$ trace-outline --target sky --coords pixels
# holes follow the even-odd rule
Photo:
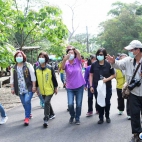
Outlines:
[[[117,0],[48,0],[49,3],[57,6],[60,7],[63,13],[62,15],[64,23],[65,23],[70,31],[71,31],[71,21],[72,13],[70,7],[69,9],[69,5],[71,8],[74,4],[75,6],[74,12],[75,14],[74,23],[74,27],[77,28],[76,34],[81,33],[85,33],[86,31],[86,25],[88,28],[88,33],[95,34],[99,33],[98,32],[98,26],[101,22],[106,20],[108,17],[107,18],[107,13],[112,7],[111,8],[112,3],[119,1]],[[119,0],[120,2],[127,3],[132,3],[136,1],[136,0]],[[142,0],[138,0],[140,2],[142,2]]]

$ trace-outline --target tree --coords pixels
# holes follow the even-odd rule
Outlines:
[[[21,11],[18,7],[16,0],[14,0],[16,9],[17,9],[17,14],[15,15],[15,19],[13,31],[13,35],[17,47],[21,47],[20,48],[21,51],[23,46],[34,45],[37,43],[39,43],[42,39],[46,39],[51,42],[50,43],[62,48],[63,48],[61,45],[67,37],[68,34],[66,26],[64,25],[61,17],[62,11],[58,8],[57,7],[48,5],[38,10],[36,10],[30,9],[29,2],[29,0],[27,0],[27,2],[26,11],[24,12]]]
[[[140,3],[134,2],[136,3],[128,4],[122,3],[118,2],[120,3],[115,3],[112,5],[116,7],[107,13],[112,15],[112,18],[103,22],[100,24],[100,28],[101,32],[98,34],[97,43],[106,48],[109,53],[112,54],[116,54],[119,52],[126,52],[122,49],[126,46],[127,46],[129,42],[135,39],[138,39],[142,41],[142,36],[141,38],[142,32],[142,17],[136,15],[136,9],[139,7]]]
[[[6,68],[5,67],[9,66],[9,64],[13,62],[13,54],[15,50],[14,47],[13,47],[9,44],[7,44],[9,35],[11,30],[12,19],[14,12],[11,8],[10,5],[11,7],[11,1],[5,0],[6,1],[0,0],[0,8],[1,6],[0,13],[1,11],[0,20],[0,28],[1,26],[0,31],[0,67]]]
[[[76,47],[76,48],[80,50],[82,56],[83,55],[85,57],[89,56],[88,55],[88,52],[86,46],[87,40],[86,33],[81,33],[83,34],[76,34],[76,35],[72,37],[72,39],[70,43],[72,43],[70,44]],[[96,40],[96,39],[95,35],[88,35],[88,42],[89,54],[93,54],[94,52],[94,55],[97,49]]]
[[[15,50],[16,49],[12,46],[8,44],[4,44],[6,45],[0,45],[0,67],[5,68],[9,66],[10,64],[14,63],[14,58],[13,57]]]

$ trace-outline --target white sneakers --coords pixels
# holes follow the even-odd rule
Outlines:
[[[122,115],[123,113],[123,111],[119,111],[118,115]]]
[[[7,122],[8,118],[7,115],[6,117],[2,117],[0,121],[0,124],[3,124]]]

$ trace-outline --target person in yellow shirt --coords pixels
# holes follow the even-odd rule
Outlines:
[[[63,88],[65,88],[64,75],[64,71],[61,67],[62,63],[62,61],[58,64],[58,74],[60,74],[60,78],[63,84]],[[62,59],[65,57],[63,55],[63,58]]]
[[[117,98],[118,102],[118,107],[119,113],[117,114],[122,115],[123,112],[125,107],[124,100],[124,98],[122,98],[122,88],[126,80],[125,79],[125,72],[122,70],[116,69],[116,75],[117,87],[116,85],[118,100]],[[127,110],[127,117],[129,121],[131,119],[130,112],[129,103],[129,99],[127,99],[126,110],[127,108],[126,112]],[[120,53],[119,59],[121,60],[126,57],[127,57],[127,55],[123,53],[121,55]]]

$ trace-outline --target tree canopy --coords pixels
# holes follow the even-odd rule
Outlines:
[[[132,40],[137,39],[141,41],[142,41],[142,16],[140,16],[140,12],[137,12],[138,9],[140,9],[141,4],[137,2],[128,4],[119,2],[115,2],[117,3],[113,3],[112,6],[113,7],[108,13],[109,16],[111,16],[111,18],[103,22],[99,25],[100,29],[101,32],[98,34],[98,38],[97,43],[101,45],[99,46],[102,46],[107,49],[107,51],[111,54],[116,54],[119,52],[126,52],[122,49],[129,44]],[[136,14],[139,13],[138,15]]]
[[[39,7],[33,9],[29,0],[27,0],[27,3],[24,9],[24,11],[18,4],[16,0],[0,0],[1,13],[0,18],[0,27],[1,25],[0,34],[0,46],[1,50],[0,55],[0,66],[8,66],[9,60],[13,60],[13,56],[10,56],[14,49],[11,45],[8,49],[6,44],[10,45],[10,44],[14,46],[15,48],[19,48],[21,51],[23,46],[29,46],[38,45],[43,41],[48,41],[46,47],[52,54],[61,55],[66,45],[65,41],[66,41],[68,35],[68,31],[66,26],[63,22],[62,17],[62,11],[58,7],[47,4],[43,6]],[[3,57],[5,57],[5,55],[7,55],[4,63]]]

